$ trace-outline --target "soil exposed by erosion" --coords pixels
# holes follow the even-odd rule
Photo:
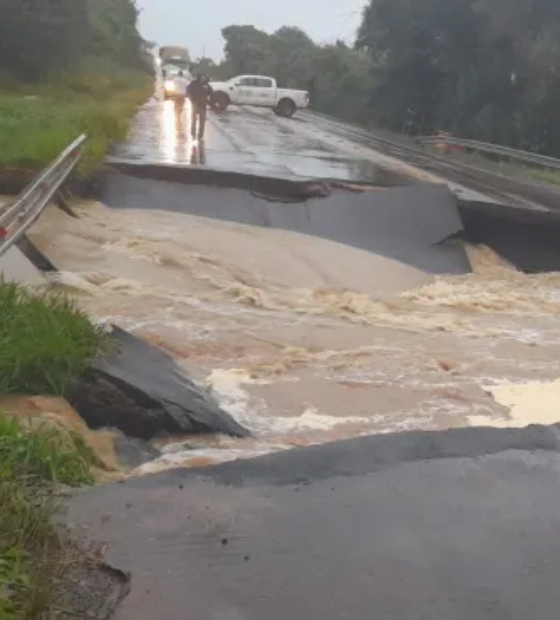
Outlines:
[[[120,470],[121,466],[115,445],[117,434],[106,430],[91,430],[77,413],[64,399],[50,396],[12,396],[0,398],[0,410],[11,416],[16,417],[27,422],[33,427],[44,424],[50,424],[63,427],[81,436],[99,460],[103,467],[96,472],[101,479],[110,478]]]

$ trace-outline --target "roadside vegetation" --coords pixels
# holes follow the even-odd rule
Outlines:
[[[32,429],[14,419],[10,419],[0,412],[0,619],[5,620],[38,620],[46,617],[64,577],[71,564],[72,549],[59,529],[55,528],[53,520],[59,507],[56,485],[64,484],[73,487],[91,484],[93,480],[90,469],[96,460],[81,439],[64,429],[45,425]]]
[[[454,159],[466,164],[484,168],[498,174],[513,176],[521,176],[529,180],[556,185],[560,185],[560,170],[540,167],[536,164],[525,163],[512,159],[474,151],[444,150],[431,146],[424,146],[427,151],[439,156],[443,156]]]
[[[113,142],[125,138],[129,122],[138,106],[147,100],[153,86],[145,56],[145,45],[137,31],[137,10],[133,0],[65,0],[14,2],[10,0],[0,0],[0,172],[7,173],[33,172],[45,165],[68,144],[82,133],[88,134],[89,140],[77,174],[84,176],[100,163]]]
[[[560,103],[560,3],[556,0],[426,0],[419,2],[408,0],[370,0],[365,2],[361,23],[353,41],[339,41],[326,45],[317,45],[299,28],[286,26],[271,34],[250,26],[232,25],[222,31],[225,42],[225,60],[219,66],[204,58],[200,64],[215,77],[230,77],[245,73],[276,75],[281,85],[312,90],[313,108],[345,120],[411,135],[448,131],[455,135],[560,157],[560,124],[557,117]]]
[[[103,467],[82,438],[64,427],[37,418],[26,420],[9,417],[0,411],[0,619],[5,620],[30,620],[46,618],[71,567],[75,552],[61,530],[54,525],[54,518],[60,507],[59,496],[60,484],[74,487],[93,484],[92,467]],[[71,382],[81,375],[91,361],[104,347],[105,337],[68,298],[56,293],[31,291],[19,285],[0,281],[0,395],[63,395]]]
[[[87,316],[67,297],[59,293],[31,291],[17,284],[0,281],[0,394],[63,395],[71,383],[81,375],[94,358],[105,347],[105,336],[101,328],[93,325]]]
[[[146,57],[146,46],[137,31],[138,12],[134,0],[35,0],[20,1],[0,0],[0,177],[26,178],[51,161],[60,151],[83,132],[90,137],[78,174],[85,177],[100,163],[114,141],[125,137],[134,110],[148,98],[152,85]],[[93,483],[92,468],[102,466],[80,436],[52,422],[9,417],[0,411],[0,620],[36,620],[47,618],[58,602],[58,590],[76,552],[55,521],[64,485],[75,487]],[[105,335],[66,297],[57,293],[32,290],[0,280],[0,398],[10,395],[62,395],[105,347]]]
[[[0,89],[0,168],[4,171],[23,171],[34,172],[47,164],[71,142],[83,133],[89,135],[85,151],[78,168],[78,175],[84,177],[100,164],[114,142],[125,138],[129,128],[129,122],[139,105],[147,100],[152,86],[142,73],[132,74],[116,73],[112,76],[96,75],[82,76],[64,82],[21,86]]]

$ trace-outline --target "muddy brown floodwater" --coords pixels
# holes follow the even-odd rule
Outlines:
[[[74,293],[81,306],[99,321],[111,321],[168,350],[199,381],[210,386],[223,406],[255,433],[252,439],[181,437],[166,442],[161,459],[138,468],[137,475],[178,466],[201,465],[361,435],[416,429],[440,429],[473,425],[522,426],[534,422],[552,423],[560,420],[560,320],[560,273],[529,276],[515,271],[484,247],[468,248],[475,272],[471,275],[434,277],[393,261],[329,241],[290,232],[258,228],[163,211],[115,211],[95,202],[76,207],[81,219],[72,219],[52,207],[34,228],[30,238],[61,270],[53,283]]]

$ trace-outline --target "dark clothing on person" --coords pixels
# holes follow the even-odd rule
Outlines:
[[[192,105],[192,118],[191,131],[192,137],[202,139],[204,136],[207,112],[207,108],[211,101],[213,91],[210,85],[200,79],[191,82],[187,89],[187,95],[191,101]],[[197,130],[197,120],[198,122],[198,133]]]
[[[198,104],[192,103],[192,111],[191,130],[191,134],[193,138],[204,139],[206,121],[207,113],[207,106],[205,105],[199,106]],[[198,133],[197,130],[197,120],[198,122]]]
[[[210,85],[198,79],[190,83],[187,89],[187,95],[193,104],[199,106],[199,107],[206,106],[210,103],[210,99],[213,91]]]

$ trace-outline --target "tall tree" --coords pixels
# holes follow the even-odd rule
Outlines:
[[[267,58],[269,53],[269,35],[253,26],[247,25],[232,25],[222,29],[222,35],[225,41],[225,58],[233,72],[241,74],[254,73],[259,73]]]
[[[477,20],[472,11],[473,0],[423,0],[420,4],[415,0],[371,0],[364,10],[363,20],[358,32],[357,46],[368,51],[376,63],[377,79],[372,92],[372,103],[382,121],[394,127],[400,127],[409,114],[413,114],[421,123],[425,129],[433,128],[438,123],[438,112],[444,91],[455,96],[459,77],[470,64],[477,49]]]
[[[141,39],[137,30],[138,12],[134,0],[17,0],[0,0],[0,68],[22,78],[35,80],[47,77],[51,71],[65,70],[75,65],[86,55],[109,57],[116,62],[129,64],[138,61]]]
[[[45,76],[51,68],[70,64],[74,58],[82,53],[84,37],[88,31],[87,8],[87,0],[52,0],[48,2],[41,0],[0,0],[0,65],[3,69],[29,79],[37,79]]]

